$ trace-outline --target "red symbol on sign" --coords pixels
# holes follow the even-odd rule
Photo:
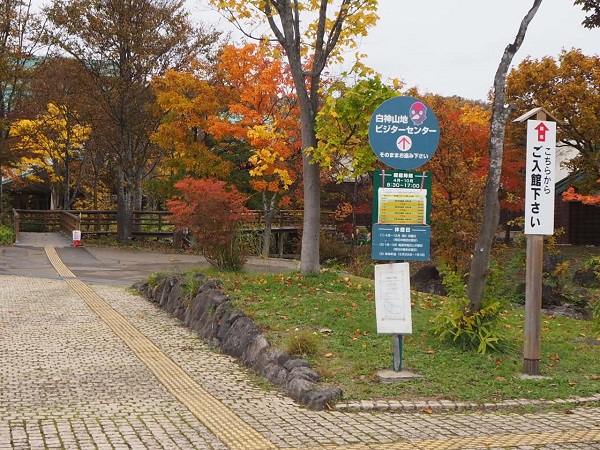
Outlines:
[[[546,132],[550,130],[549,129],[542,121],[535,129],[538,133],[538,141],[541,142],[545,142],[546,136]]]
[[[401,136],[397,139],[396,144],[398,149],[402,151],[408,151],[412,146],[412,141],[410,137],[406,136]]]

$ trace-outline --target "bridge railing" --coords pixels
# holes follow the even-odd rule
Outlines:
[[[69,236],[73,230],[79,230],[85,235],[113,235],[117,233],[118,212],[114,210],[32,210],[14,209],[13,218],[15,239],[21,231],[45,232],[52,231],[63,231]],[[174,226],[170,219],[171,213],[167,211],[133,211],[133,235],[142,236],[169,236],[174,234]],[[296,232],[302,228],[303,210],[282,210],[277,213],[272,223],[272,230],[285,232]],[[248,225],[250,229],[257,230],[264,228],[264,214],[258,210],[251,210],[252,217]],[[334,212],[321,211],[321,226],[325,229],[333,229],[335,225]]]
[[[60,210],[59,213],[60,230],[68,236],[70,236],[74,230],[80,230],[81,226],[81,216],[73,214],[67,211]]]

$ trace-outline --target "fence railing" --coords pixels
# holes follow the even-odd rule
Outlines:
[[[117,234],[118,212],[113,210],[31,210],[13,209],[13,221],[16,238],[20,231],[62,231],[69,234],[74,230],[79,230],[84,234],[92,235]],[[174,226],[170,219],[171,213],[167,211],[132,211],[133,235],[142,235],[156,236],[173,234]],[[273,229],[293,228],[298,229],[302,228],[303,210],[280,210],[272,222]],[[264,216],[260,210],[253,210],[249,226],[253,228],[261,228],[264,224]],[[335,226],[334,212],[324,211],[321,214],[321,227],[328,228]]]
[[[80,227],[80,217],[68,211],[60,210],[31,210],[13,209],[13,230],[15,240],[18,240],[19,232],[44,232],[61,231],[69,236],[73,230],[78,230]]]

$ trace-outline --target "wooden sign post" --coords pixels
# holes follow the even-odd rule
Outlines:
[[[540,376],[542,283],[543,273],[543,252],[544,236],[554,234],[555,165],[556,147],[556,122],[547,120],[551,115],[541,108],[535,108],[514,121],[521,122],[527,120],[527,125],[525,211],[525,233],[527,235],[526,288],[525,313],[524,374],[535,376]]]

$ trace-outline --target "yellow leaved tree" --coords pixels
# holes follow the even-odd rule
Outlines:
[[[156,131],[151,136],[152,141],[167,151],[169,158],[157,170],[157,174],[149,186],[162,198],[169,198],[173,193],[173,185],[186,177],[226,179],[233,170],[233,164],[227,161],[211,150],[212,143],[207,132],[208,118],[218,113],[222,105],[222,99],[218,88],[210,83],[200,64],[195,62],[190,70],[182,71],[169,70],[162,76],[154,78],[152,85],[162,120]]]
[[[55,208],[64,209],[70,209],[78,194],[82,181],[81,173],[85,159],[84,144],[89,138],[92,130],[89,125],[79,123],[76,114],[65,107],[49,103],[46,112],[33,119],[25,119],[14,122],[10,133],[18,139],[14,146],[15,150],[26,152],[32,156],[21,159],[21,172],[32,168],[41,169],[45,172],[51,185],[52,201]],[[73,177],[73,168],[79,172],[79,176]]]

